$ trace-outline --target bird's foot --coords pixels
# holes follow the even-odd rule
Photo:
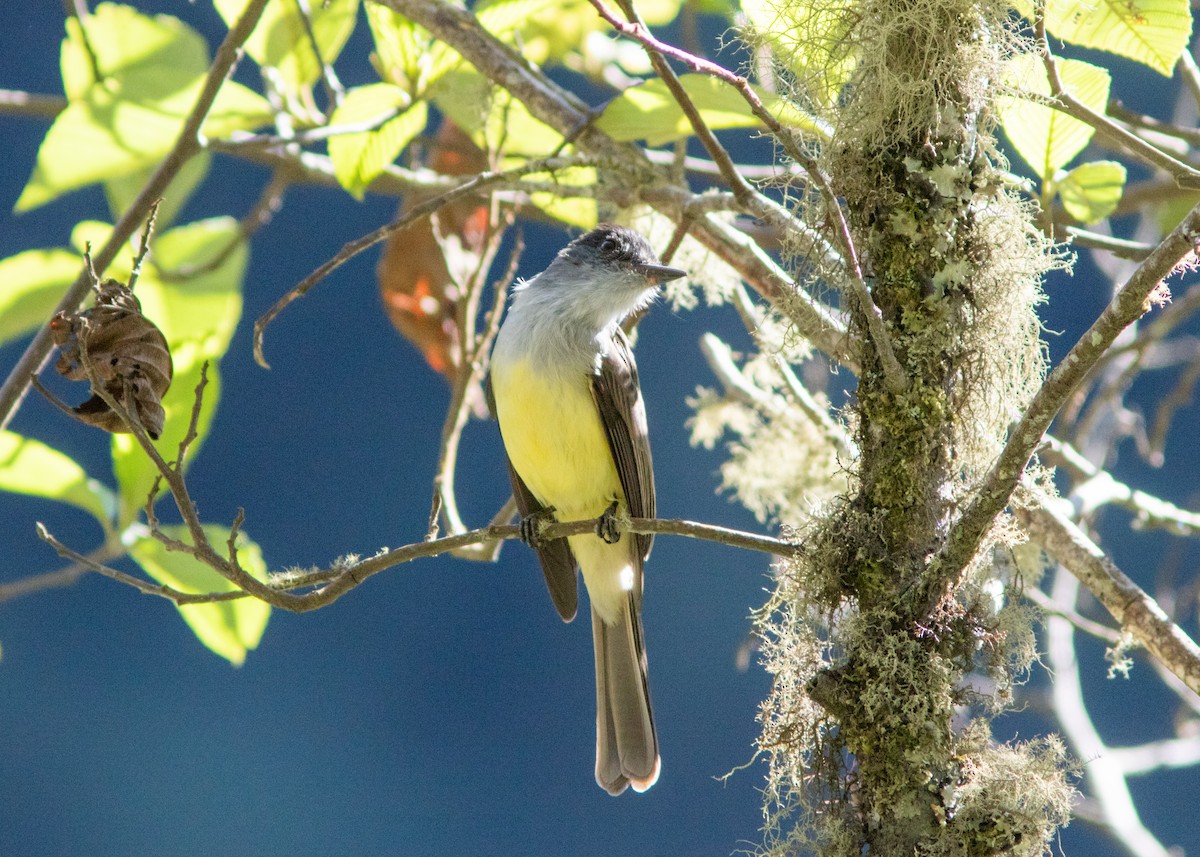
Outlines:
[[[553,507],[549,507],[533,512],[521,519],[518,525],[521,540],[531,548],[537,548],[542,542],[541,530],[547,525],[556,521]]]
[[[598,519],[596,527],[596,535],[608,544],[614,544],[619,541],[621,534],[617,519],[618,502],[614,500]]]

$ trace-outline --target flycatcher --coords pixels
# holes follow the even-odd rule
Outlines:
[[[632,352],[619,322],[652,302],[660,283],[686,276],[684,271],[661,265],[647,242],[637,233],[619,226],[603,225],[571,242],[540,275],[515,286],[512,304],[497,337],[491,361],[490,392],[507,454],[515,498],[523,519],[522,526],[537,554],[554,604],[563,621],[571,622],[577,611],[577,564],[583,575],[591,603],[597,691],[596,781],[613,796],[631,786],[640,793],[656,783],[661,765],[649,695],[641,610],[644,563],[651,549],[652,536],[618,533],[612,522],[618,509],[634,517],[655,516],[655,493],[645,411]],[[563,522],[604,517],[596,533],[538,542],[532,523],[541,515]]]

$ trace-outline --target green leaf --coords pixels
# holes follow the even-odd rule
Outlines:
[[[609,104],[596,122],[597,127],[622,143],[644,138],[650,146],[658,146],[693,135],[693,127],[660,78],[626,90]],[[756,127],[762,125],[742,95],[733,87],[709,75],[689,74],[680,77],[680,82],[709,128],[713,130],[740,127]],[[818,122],[777,97],[756,88],[765,107],[783,124],[801,128],[825,136],[829,131]]]
[[[55,119],[41,145],[33,173],[15,207],[18,212],[38,207],[71,190],[152,168],[170,151],[201,90],[209,64],[204,39],[181,22],[168,16],[146,17],[130,7],[104,3],[85,22],[104,80],[94,82],[78,19],[69,18],[61,53],[64,87],[70,103]],[[219,93],[202,129],[209,136],[222,136],[238,129],[252,129],[269,120],[271,112],[266,100],[238,84],[228,81]]]
[[[374,62],[381,79],[405,88],[410,95],[415,96],[423,89],[422,71],[428,64],[427,60],[432,46],[432,40],[426,31],[388,7],[377,3],[368,3],[365,8],[368,22],[375,45]]]
[[[513,157],[543,157],[560,147],[563,138],[554,129],[532,116],[524,105],[502,88],[493,87],[488,79],[469,66],[446,74],[431,88],[430,95],[438,109],[448,116],[485,151],[494,150]]]
[[[7,491],[54,500],[72,505],[93,515],[107,532],[116,509],[116,500],[111,490],[94,479],[89,478],[81,466],[68,456],[38,441],[7,431],[0,431],[0,489]]]
[[[1085,224],[1095,222],[1107,216],[1115,209],[1121,198],[1126,180],[1126,169],[1122,164],[1112,161],[1098,161],[1083,164],[1072,170],[1056,182],[1055,186],[1065,210],[1077,220]]]
[[[849,80],[859,61],[858,43],[850,34],[858,18],[849,0],[796,0],[792,2],[777,0],[742,0],[741,9],[747,22],[751,44],[761,43],[770,47],[774,57],[790,73],[791,81],[796,88],[822,106],[832,107],[843,87]]]
[[[597,225],[598,215],[595,199],[587,197],[561,196],[545,192],[532,192],[529,197],[532,203],[551,217],[568,224],[584,229],[590,229]],[[585,187],[596,185],[598,178],[597,170],[592,167],[577,167],[552,173],[537,173],[527,175],[524,180],[541,183],[554,182],[561,185]],[[505,168],[509,168],[517,164],[506,164]]]
[[[1154,215],[1160,229],[1164,235],[1174,229],[1190,212],[1193,207],[1200,203],[1200,194],[1186,194],[1178,196],[1169,195],[1160,203],[1154,207]]]
[[[0,261],[0,345],[21,336],[47,321],[68,287],[82,271],[82,258],[64,249],[37,249],[22,252]]]
[[[334,113],[331,120],[333,126],[352,126],[377,122],[384,117],[390,117],[370,131],[341,134],[330,137],[328,147],[337,180],[355,199],[361,199],[370,183],[392,163],[408,143],[424,129],[427,121],[427,109],[424,101],[413,103],[404,90],[390,83],[379,83],[354,88],[348,91],[342,104]]]
[[[1192,21],[1188,0],[1095,0],[1085,3],[1074,0],[1049,0],[1046,5],[1046,28],[1051,35],[1068,43],[1107,51],[1142,63],[1166,76],[1170,76],[1178,58],[1190,40]],[[1032,21],[1033,17],[1032,4],[1022,1],[1015,4],[1021,13]]]
[[[177,227],[154,238],[150,256],[135,289],[144,312],[162,331],[173,355],[174,379],[162,402],[166,413],[165,428],[156,445],[167,461],[173,459],[188,424],[203,363],[210,360],[209,379],[197,428],[198,436],[188,455],[193,459],[206,436],[220,396],[219,358],[226,352],[242,310],[242,282],[249,253],[240,236],[236,220],[224,216]],[[121,527],[134,519],[145,503],[157,471],[131,435],[113,435],[113,464],[121,498]]]
[[[551,8],[558,9],[562,4],[556,0],[494,0],[476,9],[477,19],[483,27],[494,35],[503,38],[515,32],[541,12]]]
[[[294,97],[320,79],[322,69],[295,0],[275,0],[269,3],[245,46],[247,53],[260,65],[276,69],[288,95]],[[354,28],[359,0],[315,0],[309,3],[313,35],[324,63],[333,65]],[[214,5],[228,25],[233,26],[249,0],[214,0]]]
[[[1043,181],[1047,181],[1086,147],[1094,132],[1092,127],[1058,110],[1015,97],[1005,97],[999,105],[1002,127],[1015,149]],[[1060,59],[1057,64],[1063,86],[1085,105],[1099,113],[1103,113],[1107,104],[1110,82],[1110,75],[1105,69],[1081,61]],[[1036,95],[1050,95],[1050,87],[1044,66],[1038,56],[1024,55],[1012,60],[1007,77],[1011,85]]]
[[[668,25],[678,17],[683,5],[683,0],[640,0],[637,4],[637,11],[648,26],[655,27]]]
[[[212,159],[211,153],[205,151],[185,162],[163,192],[155,220],[156,230],[164,230],[172,224],[176,216],[208,174]],[[114,219],[119,219],[136,198],[158,167],[154,165],[125,176],[112,179],[104,182],[105,193]]]
[[[256,648],[261,639],[270,616],[270,605],[251,597],[236,600],[179,605],[177,609],[200,642],[216,654],[238,667],[244,662],[247,652]],[[182,592],[193,594],[234,591],[236,587],[214,570],[186,553],[168,551],[162,543],[147,534],[135,538],[130,545],[130,555],[152,579]],[[249,574],[260,580],[266,580],[266,568],[259,546],[239,532],[237,551],[239,563]],[[207,538],[219,551],[228,542],[230,529],[215,525],[203,525]],[[191,543],[190,533],[185,526],[162,526],[163,533],[179,541]]]

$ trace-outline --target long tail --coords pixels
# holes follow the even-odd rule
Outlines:
[[[597,692],[597,746],[596,779],[599,785],[612,795],[619,795],[631,784],[636,792],[644,792],[657,781],[661,766],[647,682],[647,666],[640,613],[630,596],[626,601],[615,624],[605,624],[596,611],[592,610]]]

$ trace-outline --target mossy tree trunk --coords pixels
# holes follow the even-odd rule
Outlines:
[[[889,855],[1039,853],[1062,819],[1066,788],[1057,753],[1046,746],[1018,748],[992,746],[984,718],[965,728],[955,720],[967,700],[963,678],[982,665],[1006,688],[1021,662],[1010,647],[1025,635],[1006,635],[994,602],[985,597],[993,538],[966,569],[937,560],[947,534],[1003,437],[1009,407],[1021,407],[1043,374],[1033,310],[1039,276],[1047,264],[1047,250],[1022,227],[1029,213],[998,186],[990,138],[992,86],[1009,44],[1003,6],[959,0],[867,0],[854,32],[862,62],[836,117],[836,133],[822,160],[848,214],[851,234],[888,341],[874,340],[863,308],[851,312],[863,347],[855,413],[859,458],[855,490],[810,539],[796,617],[814,608],[838,618],[830,624],[829,660],[803,687],[817,707],[814,746],[801,754],[816,766],[827,804],[814,812],[824,853]],[[904,377],[899,384],[880,355],[893,353]]]

